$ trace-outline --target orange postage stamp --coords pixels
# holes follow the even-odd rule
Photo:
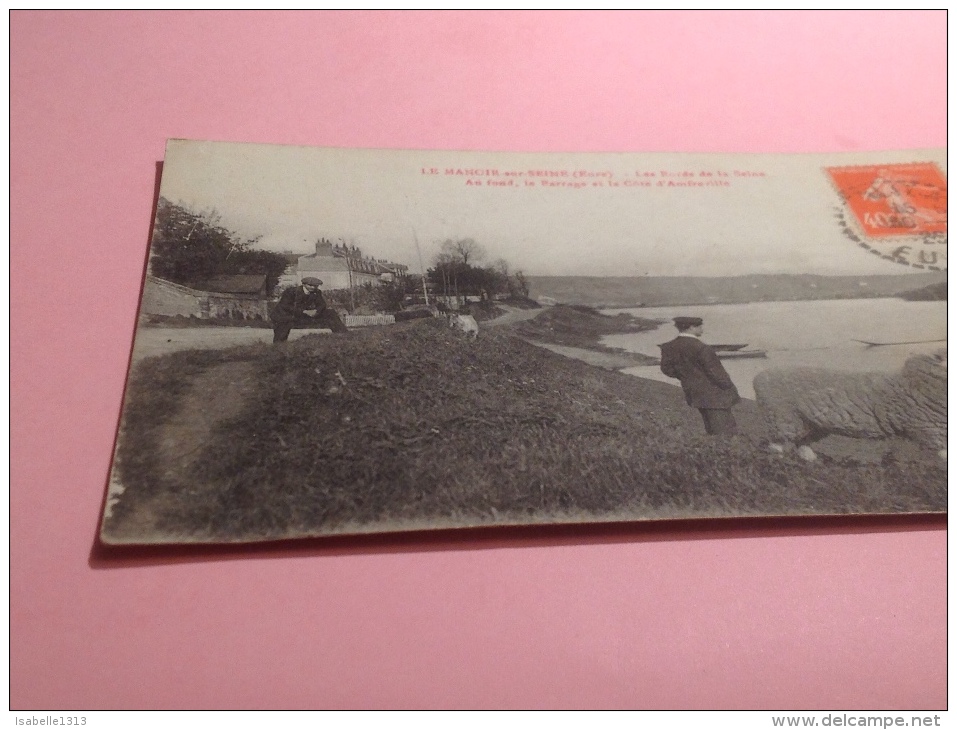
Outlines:
[[[946,258],[947,205],[947,184],[943,173],[935,163],[925,162],[909,164],[891,164],[825,168],[865,240],[853,236],[860,244],[887,258],[919,268],[941,268]]]

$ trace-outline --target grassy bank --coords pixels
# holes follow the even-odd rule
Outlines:
[[[737,409],[745,434],[725,441],[703,436],[698,414],[686,406],[679,388],[589,366],[534,347],[509,327],[488,328],[474,344],[433,319],[338,335],[309,336],[282,346],[260,345],[221,351],[186,351],[142,361],[131,378],[116,466],[124,490],[105,525],[104,538],[117,542],[245,540],[386,529],[577,520],[681,518],[700,516],[924,511],[946,509],[946,472],[932,460],[867,464],[825,458],[812,464],[767,455],[760,447],[762,431],[752,402]]]

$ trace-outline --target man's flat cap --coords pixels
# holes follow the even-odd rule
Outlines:
[[[323,282],[319,279],[315,277],[304,277],[302,280],[302,284],[308,286],[321,286]]]
[[[697,326],[701,326],[703,323],[703,319],[698,317],[679,316],[674,318],[673,321],[676,327],[681,328],[687,328]]]

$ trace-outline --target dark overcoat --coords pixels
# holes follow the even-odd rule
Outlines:
[[[297,285],[284,290],[280,297],[271,314],[271,319],[277,323],[292,323],[303,319],[305,310],[316,310],[317,317],[327,308],[321,291],[311,292],[306,292],[302,286]]]
[[[686,336],[679,336],[661,346],[661,360],[660,369],[666,375],[680,380],[688,405],[700,409],[729,409],[741,400],[737,390],[713,349],[696,337]]]

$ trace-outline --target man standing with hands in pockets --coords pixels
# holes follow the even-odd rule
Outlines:
[[[679,335],[671,341],[661,345],[661,358],[660,369],[667,376],[679,379],[688,404],[698,409],[702,416],[707,434],[714,435],[729,435],[737,433],[737,426],[731,408],[741,400],[736,388],[713,349],[699,339],[703,333],[703,319],[696,317],[677,317],[673,320]]]

